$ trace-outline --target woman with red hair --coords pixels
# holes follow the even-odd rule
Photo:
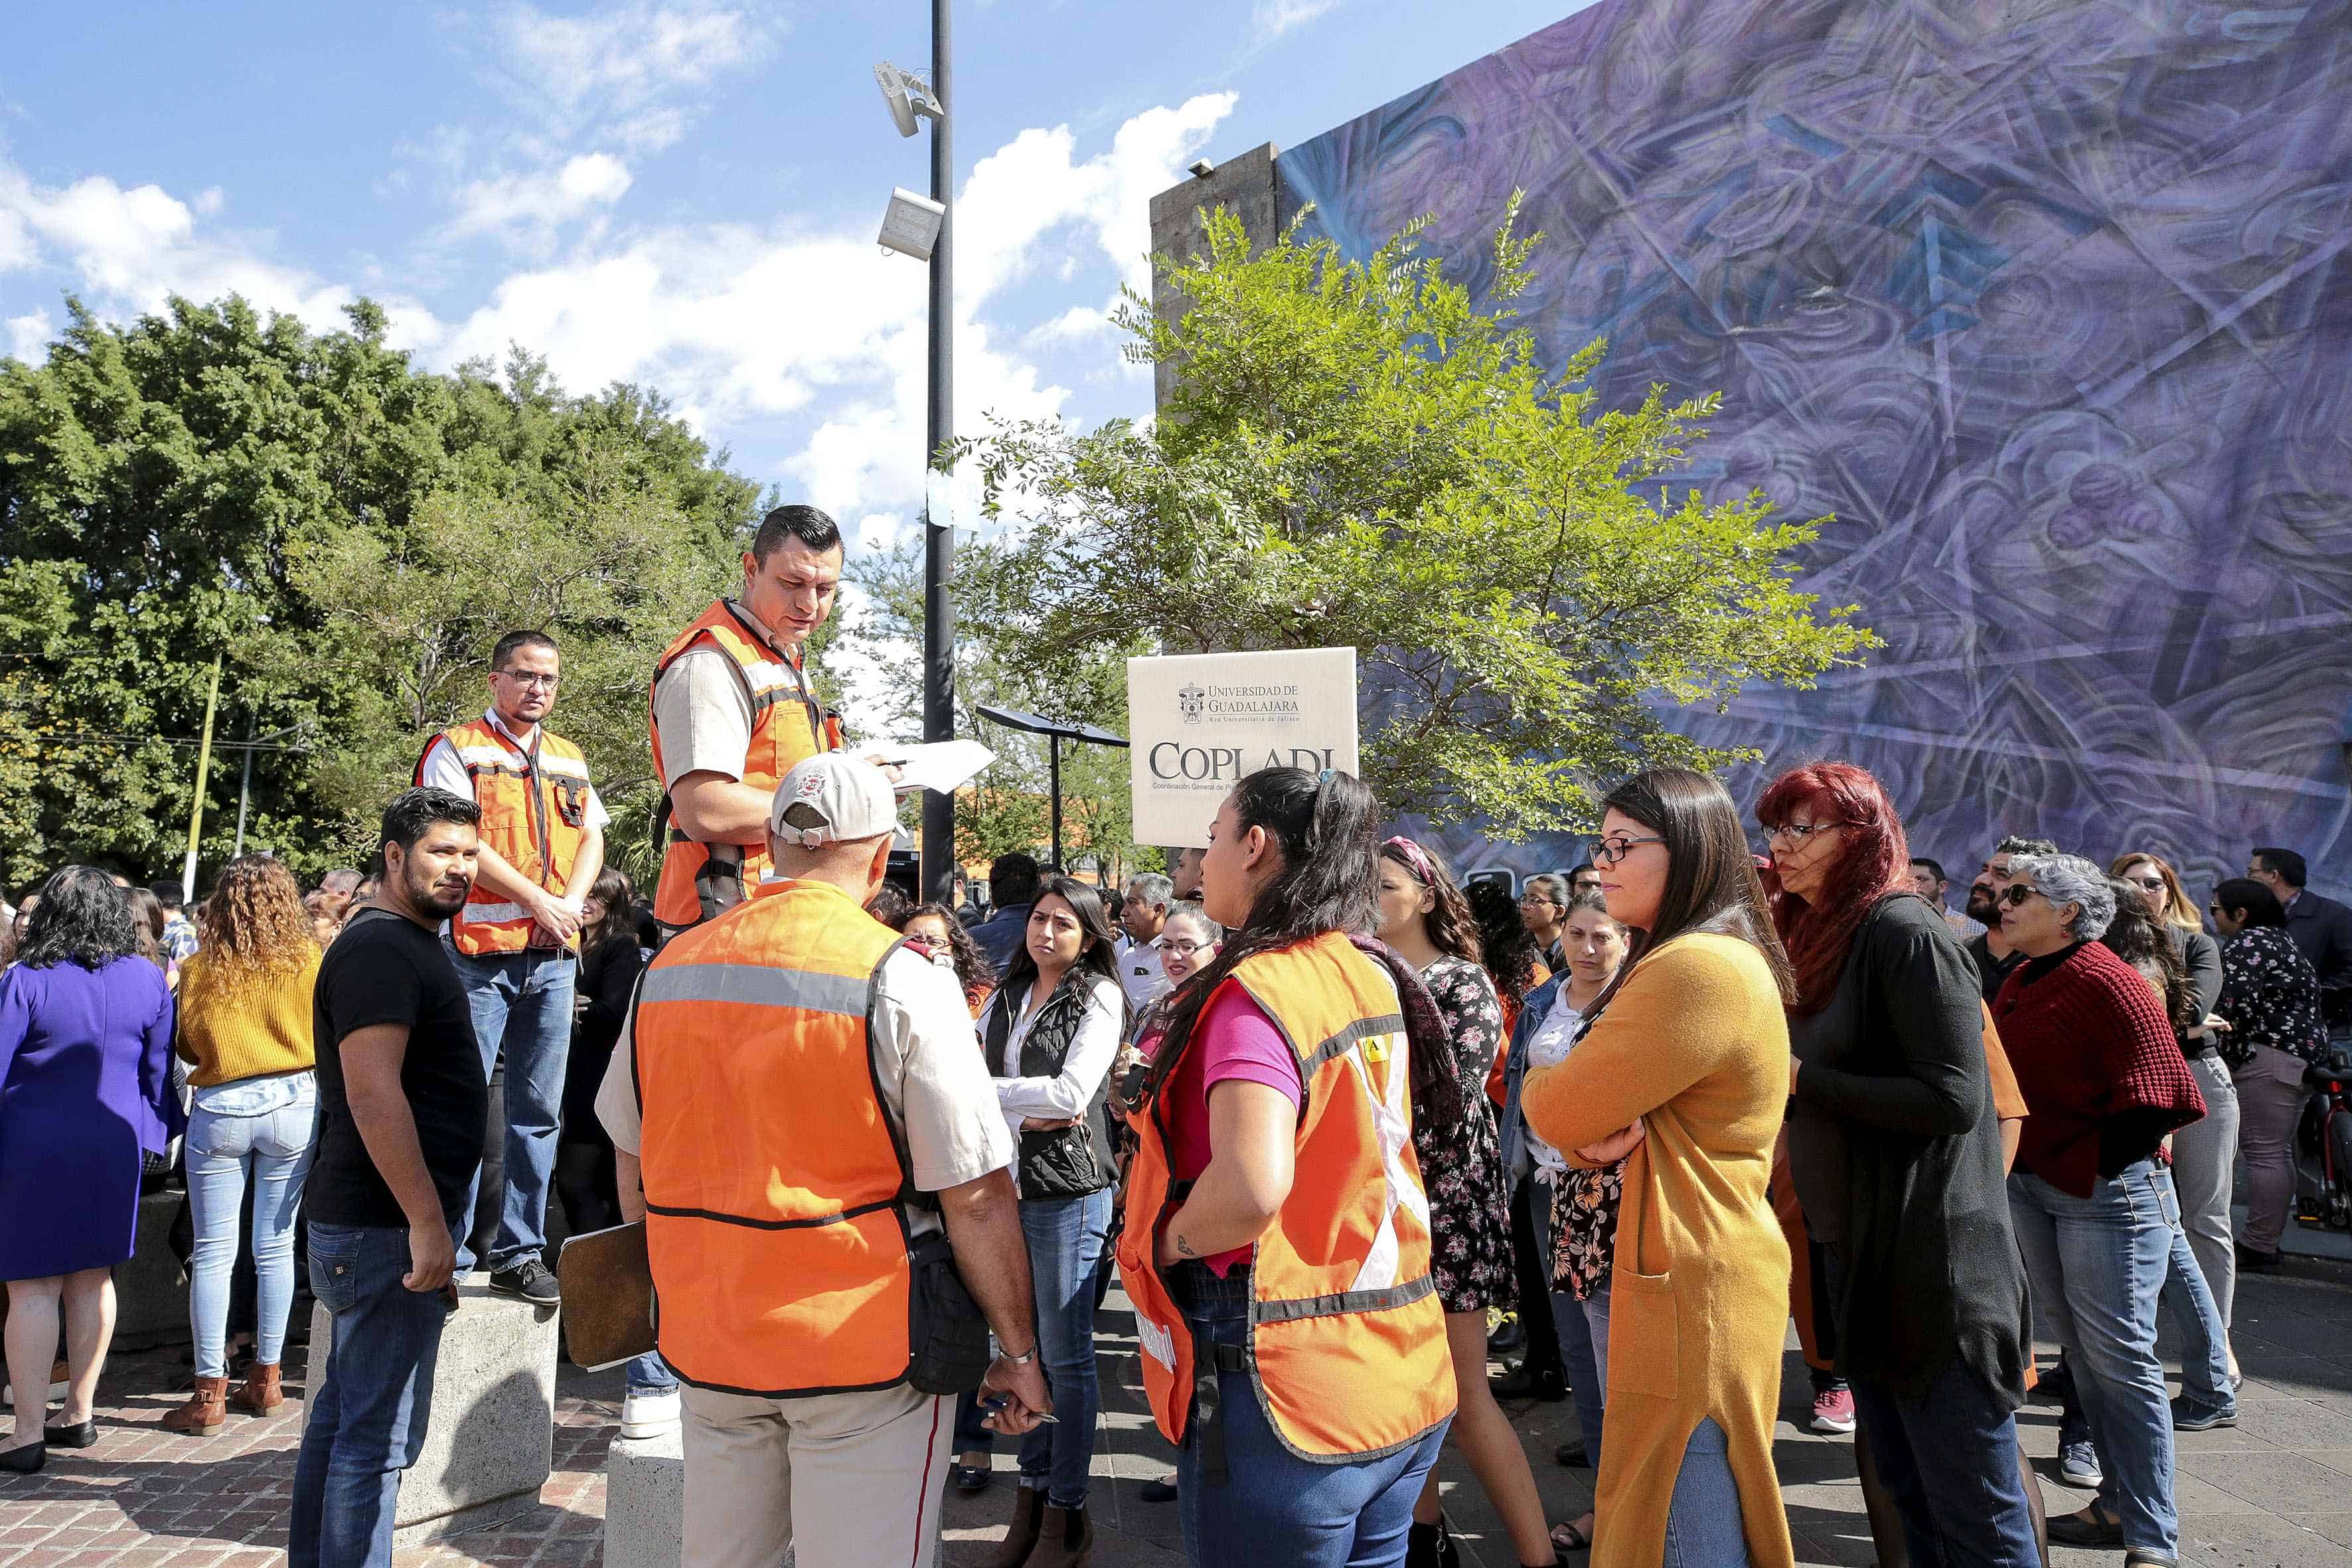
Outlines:
[[[1863,1444],[1900,1513],[1911,1561],[2038,1568],[2041,1559],[2017,1446],[2013,1411],[2023,1402],[2031,1336],[2024,1274],[2011,1223],[2002,1150],[1975,967],[1937,911],[1912,890],[1906,835],[1883,787],[1870,773],[1845,763],[1817,763],[1783,774],[1758,805],[1775,873],[1773,916],[1795,972],[1797,998],[1789,1010],[1791,1098],[1786,1138],[1791,1175],[1811,1236],[1823,1247],[1839,1369],[1851,1382]]]

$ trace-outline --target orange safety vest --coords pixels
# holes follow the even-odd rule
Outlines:
[[[1295,1140],[1295,1183],[1272,1226],[1253,1245],[1254,1320],[1244,1366],[1272,1428],[1289,1452],[1310,1462],[1349,1463],[1391,1454],[1420,1439],[1454,1412],[1458,1402],[1443,1313],[1431,1277],[1428,1205],[1412,1142],[1405,1026],[1390,978],[1341,934],[1330,933],[1242,961],[1224,985],[1240,985],[1276,1023],[1295,1049],[1307,1089]],[[1198,1394],[1210,1410],[1217,1390],[1217,1352],[1194,1339],[1153,1258],[1163,1223],[1181,1203],[1171,1188],[1166,1089],[1177,1063],[1154,1063],[1160,1087],[1147,1114],[1129,1118],[1140,1141],[1129,1171],[1125,1226],[1117,1248],[1125,1287],[1136,1308],[1145,1389],[1161,1433],[1181,1446]]]
[[[809,687],[800,659],[782,659],[750,618],[730,601],[716,601],[667,648],[656,663],[655,685],[679,657],[697,647],[717,647],[731,658],[751,697],[753,719],[750,746],[740,770],[740,783],[771,793],[799,761],[841,744],[839,720],[824,710]],[[675,929],[691,926],[704,918],[695,879],[712,857],[709,846],[692,839],[672,822],[667,796],[660,815],[667,840],[655,900],[656,920]],[[748,891],[770,868],[763,835],[739,845],[742,884]],[[657,715],[651,722],[652,751],[657,775],[667,779]]]
[[[586,758],[577,746],[541,726],[527,751],[484,719],[453,726],[436,738],[448,742],[467,773],[482,814],[478,830],[481,845],[497,852],[517,873],[559,897],[567,889],[584,837],[590,786]],[[530,945],[535,920],[528,910],[478,880],[467,901],[451,921],[452,939],[459,951],[472,956],[524,952]],[[415,767],[413,782],[421,785],[429,743]]]
[[[877,973],[898,939],[839,889],[819,882],[785,881],[762,885],[748,901],[668,942],[647,968],[634,1008],[633,1038],[648,1254],[658,1307],[658,1350],[680,1378],[701,1388],[763,1397],[794,1397],[889,1388],[909,1374],[913,1276],[907,1206],[913,1190],[876,1085],[869,1021]]]

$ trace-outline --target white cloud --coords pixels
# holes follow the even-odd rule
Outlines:
[[[215,185],[206,188],[195,197],[194,209],[197,214],[205,216],[215,216],[226,209],[226,193],[222,187]]]
[[[46,358],[46,347],[54,336],[53,323],[47,310],[37,310],[26,314],[10,318],[0,323],[5,329],[7,343],[5,356],[32,363]]]
[[[620,160],[604,153],[574,156],[556,169],[474,182],[458,189],[454,197],[459,212],[447,229],[454,236],[517,229],[548,239],[556,226],[616,203],[633,184],[630,172]]]
[[[28,226],[19,216],[8,208],[4,195],[0,195],[0,272],[35,265],[39,254]]]
[[[692,96],[721,75],[764,58],[779,41],[784,27],[758,9],[702,3],[659,4],[635,0],[577,16],[556,16],[528,4],[507,6],[495,16],[491,39],[498,72],[561,134],[572,134],[590,124],[621,131],[625,143],[642,151],[667,145],[682,134]]]
[[[1259,0],[1253,13],[1253,26],[1261,40],[1270,40],[1322,17],[1337,8],[1344,0]]]
[[[926,272],[919,265],[876,252],[868,214],[817,232],[698,225],[634,232],[600,253],[509,276],[475,312],[425,346],[436,363],[503,353],[514,342],[546,355],[556,375],[582,391],[623,379],[657,385],[708,428],[821,414],[784,468],[814,501],[841,515],[920,510],[926,410]],[[1027,130],[973,167],[956,205],[958,429],[975,432],[985,412],[1039,417],[1062,411],[1071,395],[1023,353],[1035,341],[1029,329],[1002,321],[1011,291],[1079,249],[1131,283],[1148,280],[1149,197],[1174,183],[1236,100],[1219,93],[1133,117],[1102,153],[1081,159],[1069,128]],[[1063,310],[1055,325],[1068,336],[1104,310]]]
[[[341,328],[341,308],[356,298],[352,289],[269,259],[261,241],[253,237],[200,228],[196,210],[152,183],[125,190],[105,175],[90,175],[62,188],[39,186],[5,160],[0,160],[0,262],[8,257],[12,233],[22,254],[16,266],[52,265],[71,272],[76,288],[100,307],[115,306],[127,312],[161,310],[173,293],[204,302],[235,292],[260,310],[289,311],[317,329]],[[26,318],[11,320],[12,332]]]

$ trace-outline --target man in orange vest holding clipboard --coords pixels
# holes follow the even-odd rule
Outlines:
[[[436,736],[418,760],[414,784],[446,789],[481,808],[479,870],[472,892],[442,932],[467,995],[487,1077],[503,1061],[503,1142],[488,1184],[497,1224],[476,1227],[494,1289],[545,1306],[561,1299],[554,1275],[542,1260],[547,1199],[554,1163],[573,1010],[577,942],[584,901],[603,865],[605,814],[579,747],[544,727],[557,697],[561,658],[553,639],[541,631],[509,632],[492,650],[489,710]],[[461,1255],[460,1270],[478,1260]]]
[[[655,900],[655,916],[669,934],[690,928],[742,901],[770,868],[763,835],[777,784],[802,760],[842,746],[841,721],[816,698],[805,663],[805,642],[833,613],[844,561],[843,541],[834,520],[815,507],[789,504],[768,512],[742,560],[744,579],[736,597],[716,601],[670,644],[656,662],[652,690],[651,740],[654,760],[666,791],[664,859]]]

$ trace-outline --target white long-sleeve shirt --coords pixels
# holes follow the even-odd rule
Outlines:
[[[1024,1009],[1008,1031],[1001,1064],[1004,1075],[994,1079],[1000,1110],[1017,1139],[1023,1120],[1066,1120],[1084,1114],[1108,1072],[1118,1051],[1124,1012],[1124,994],[1118,980],[1097,976],[1091,981],[1084,1010],[1060,1074],[1051,1077],[1017,1077],[1022,1047],[1039,1013],[1027,996],[1018,999]]]

